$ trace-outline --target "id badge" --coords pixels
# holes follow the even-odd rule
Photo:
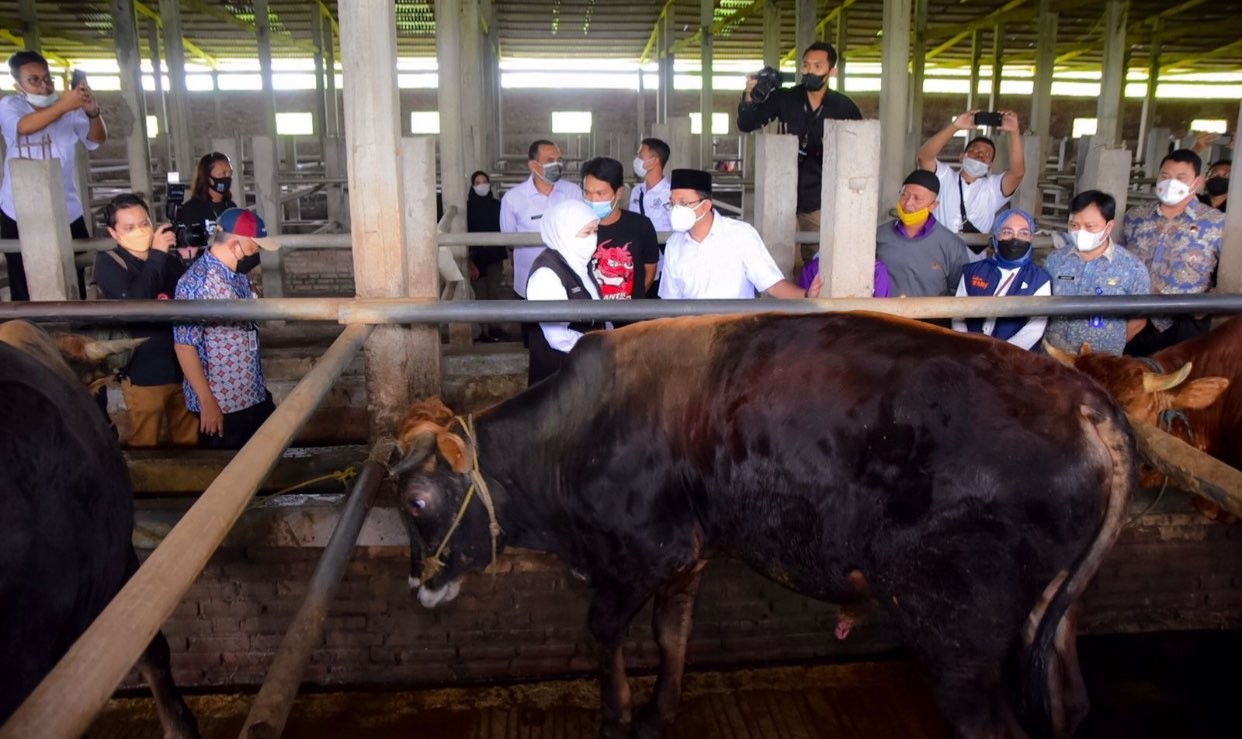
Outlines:
[[[257,330],[251,330],[247,331],[247,347],[252,352],[258,352],[259,348]]]
[[[1105,320],[1104,316],[1098,315],[1089,316],[1089,326],[1094,329],[1103,329],[1105,324]],[[1098,286],[1093,290],[1097,296],[1102,296],[1104,293],[1103,287]]]

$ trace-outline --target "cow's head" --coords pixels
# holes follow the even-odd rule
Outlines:
[[[99,340],[78,334],[58,334],[53,338],[41,328],[26,321],[15,320],[0,324],[0,340],[11,345],[51,367],[57,367],[59,362],[63,362],[71,374],[93,394],[117,374],[112,361],[117,355],[132,351],[146,341],[146,338]]]
[[[1167,411],[1184,411],[1204,409],[1216,401],[1229,385],[1229,379],[1221,377],[1205,377],[1187,381],[1194,367],[1188,362],[1174,372],[1157,372],[1142,359],[1091,352],[1089,345],[1085,344],[1077,355],[1065,352],[1044,341],[1045,350],[1064,365],[1075,368],[1096,380],[1125,410],[1132,418],[1154,425],[1159,425],[1161,415]]]
[[[463,574],[485,568],[492,560],[496,536],[490,494],[475,466],[475,456],[464,425],[438,398],[416,404],[402,423],[398,441],[401,456],[390,469],[390,474],[397,478],[397,492],[403,511],[411,518],[411,587],[416,589],[419,602],[429,608],[457,597]]]

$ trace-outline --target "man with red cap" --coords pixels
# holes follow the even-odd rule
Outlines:
[[[205,321],[174,326],[175,351],[185,377],[184,388],[187,408],[199,416],[201,447],[234,449],[242,447],[275,409],[272,398],[266,387],[262,370],[257,325],[252,321],[230,322]],[[178,281],[175,298],[179,300],[200,299],[248,300],[255,298],[246,274],[259,264],[260,250],[276,250],[280,245],[269,236],[262,218],[252,210],[233,208],[220,214],[210,247]]]

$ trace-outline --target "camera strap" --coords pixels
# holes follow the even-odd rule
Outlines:
[[[967,215],[965,204],[965,198],[961,175],[959,173],[957,182],[959,191],[959,205],[962,222],[961,232],[966,233],[980,233],[979,229],[971,223]]]

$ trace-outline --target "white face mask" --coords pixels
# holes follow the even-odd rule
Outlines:
[[[1089,252],[1099,247],[1105,241],[1105,232],[1094,233],[1084,230],[1069,231],[1070,236],[1073,240],[1078,251],[1083,252]]]
[[[693,207],[682,205],[674,205],[670,211],[670,226],[674,232],[688,232],[703,216],[696,216],[695,210],[698,206]]]
[[[647,172],[644,161],[641,157],[636,157],[633,161],[633,170],[636,176],[643,179],[646,176]]]
[[[1186,184],[1178,180],[1172,179],[1168,179],[1159,181],[1156,186],[1156,194],[1158,198],[1163,204],[1171,206],[1180,203],[1190,195],[1190,187]]]
[[[991,167],[988,163],[969,157],[965,157],[962,162],[962,170],[968,175],[973,178],[978,178],[987,175]]]
[[[597,249],[597,234],[592,233],[586,236],[576,236],[568,240],[567,247],[568,256],[575,260],[578,265],[585,266],[594,255]]]
[[[31,105],[40,108],[46,108],[51,106],[57,102],[59,98],[59,92],[55,91],[46,95],[39,95],[23,91],[26,98]]]
[[[490,191],[490,183],[481,183],[473,186],[473,190],[475,194],[481,197],[484,197],[488,195]]]

